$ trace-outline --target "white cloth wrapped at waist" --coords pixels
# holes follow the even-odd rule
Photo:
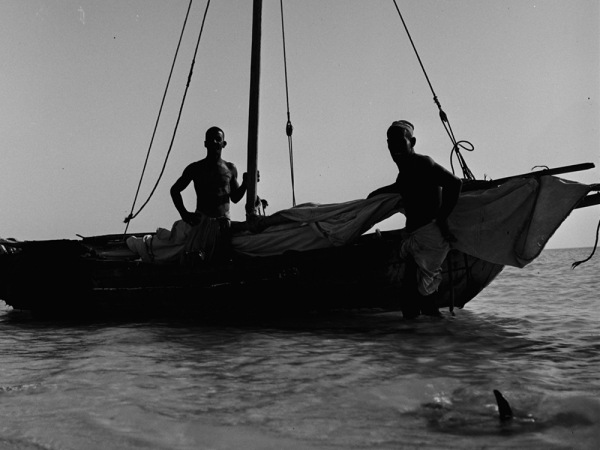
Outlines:
[[[139,238],[133,236],[128,238],[126,242],[129,248],[141,256],[142,261],[168,263],[182,262],[186,254],[192,253],[201,254],[202,259],[209,261],[217,250],[221,234],[220,217],[219,219],[201,215],[200,223],[194,226],[190,225],[182,220],[176,221],[170,230],[159,228],[155,235],[149,235]]]
[[[419,228],[412,233],[408,233],[402,243],[400,251],[400,256],[405,259],[410,253],[418,266],[417,275],[418,289],[421,294],[425,296],[433,293],[437,290],[442,279],[441,270],[441,266],[450,248],[449,244],[444,238],[439,227],[436,222],[432,222]]]

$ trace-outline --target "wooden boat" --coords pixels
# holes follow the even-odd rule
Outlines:
[[[156,315],[230,313],[290,313],[361,308],[397,309],[404,269],[404,262],[399,256],[400,232],[391,231],[362,237],[352,244],[340,248],[324,249],[266,257],[235,257],[228,268],[202,268],[134,261],[118,256],[115,247],[122,249],[122,235],[103,236],[75,241],[26,242],[19,245],[20,253],[2,256],[2,272],[10,275],[3,280],[0,297],[14,308],[45,314],[60,312]],[[441,306],[463,306],[493,280],[503,267],[454,251],[444,266],[444,281],[440,289],[443,294]]]
[[[123,234],[117,234],[70,240],[16,242],[3,240],[0,258],[0,298],[16,309],[28,310],[41,314],[100,314],[165,316],[170,314],[203,315],[218,313],[294,313],[306,311],[365,308],[398,309],[405,264],[399,255],[402,238],[400,229],[361,236],[345,245],[301,251],[291,250],[268,256],[249,256],[235,252],[226,263],[211,266],[171,264],[142,261],[126,247]],[[506,264],[457,247],[450,252],[445,262],[438,306],[452,309],[462,307],[486,287],[502,270]],[[532,180],[532,185],[539,186],[557,174],[593,167],[588,165],[546,170],[502,180],[475,182],[464,189],[464,196],[480,197],[513,181]],[[258,70],[254,66],[260,60],[258,39],[253,47],[253,74],[249,134],[249,148],[255,152],[258,121]],[[594,187],[582,187],[564,206],[555,221],[560,224],[573,208],[598,204],[598,195],[587,195]],[[555,229],[554,225],[539,235],[533,230],[536,250],[519,264],[524,265],[537,256]],[[521,230],[531,228],[532,217],[525,217],[516,227]],[[248,171],[251,175],[256,173],[256,158],[250,154]],[[248,204],[254,205],[255,188],[250,188]],[[527,199],[537,204],[537,193]],[[255,8],[260,8],[260,0],[255,0]]]
[[[191,314],[202,316],[218,313],[259,314],[294,313],[340,309],[372,308],[398,310],[405,263],[399,255],[402,239],[400,230],[365,235],[344,246],[298,252],[289,251],[279,255],[253,257],[236,254],[225,265],[205,266],[143,262],[126,247],[121,234],[69,240],[18,242],[3,242],[4,253],[0,257],[0,272],[2,276],[0,298],[16,309],[29,310],[39,314],[97,314],[157,316]],[[440,286],[439,308],[460,308],[479,294],[503,269],[504,265],[453,249],[442,266],[443,280]],[[497,189],[497,182],[482,182],[465,190],[465,195]],[[576,201],[579,208],[600,203],[599,194],[593,194]],[[527,177],[516,177],[520,182]],[[540,173],[531,175],[538,179]],[[541,178],[553,178],[550,174]]]

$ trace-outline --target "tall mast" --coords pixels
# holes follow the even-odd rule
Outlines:
[[[251,64],[250,85],[248,139],[247,156],[247,189],[246,214],[251,215],[255,214],[255,205],[257,194],[258,143],[259,107],[260,71],[261,49],[261,30],[262,8],[262,0],[253,0],[252,48],[251,53]]]

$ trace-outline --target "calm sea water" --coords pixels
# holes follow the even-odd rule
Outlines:
[[[600,449],[600,257],[572,271],[569,263],[588,256],[590,249],[547,250],[526,269],[506,269],[497,280],[453,318],[404,321],[395,313],[353,313],[241,325],[210,325],[190,322],[64,323],[33,321],[28,315],[0,305],[0,449],[412,449],[487,448]],[[511,404],[516,416],[510,424],[500,425],[492,389],[499,389]]]

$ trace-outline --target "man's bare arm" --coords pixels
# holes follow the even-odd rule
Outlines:
[[[231,164],[230,168],[232,175],[230,182],[230,198],[233,203],[238,203],[242,199],[245,194],[247,189],[246,175],[244,172],[243,179],[241,185],[238,182],[237,178],[238,174],[235,165]]]
[[[452,174],[444,169],[440,182],[442,189],[441,204],[437,216],[436,221],[440,227],[445,238],[450,241],[454,241],[456,240],[449,230],[447,220],[449,216],[455,207],[458,201],[462,187],[462,180]]]
[[[438,214],[438,219],[446,220],[456,205],[458,201],[462,187],[462,181],[458,178],[452,175],[451,178],[446,179],[442,185],[442,194],[441,205]]]
[[[188,187],[192,180],[192,179],[189,175],[188,169],[186,168],[183,173],[181,177],[174,183],[170,190],[170,194],[174,204],[182,219],[186,222],[193,225],[197,221],[197,217],[194,213],[190,213],[185,207],[181,193],[184,190]]]
[[[237,175],[237,169],[235,165],[231,164],[231,169],[233,176],[230,183],[230,198],[233,203],[238,203],[243,197],[246,193],[247,189],[247,173],[244,173],[242,177],[242,181],[241,185],[238,184]],[[261,181],[260,180],[260,172],[257,171],[257,182]]]
[[[377,195],[383,194],[396,193],[400,193],[400,191],[399,187],[397,183],[393,183],[393,184],[386,186],[380,188],[370,193],[367,197],[367,199],[371,198]]]

